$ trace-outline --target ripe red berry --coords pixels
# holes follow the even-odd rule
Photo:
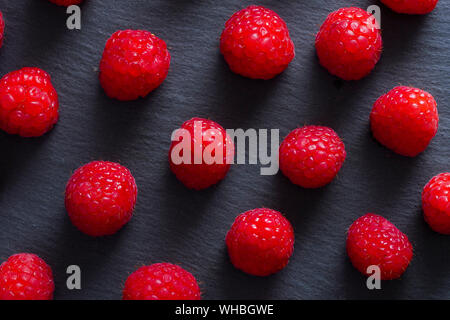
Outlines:
[[[57,94],[52,84],[49,74],[38,68],[25,68],[6,74],[0,81],[0,129],[10,134],[17,134],[24,137],[34,137],[41,136],[52,128],[58,119],[58,112],[59,106]]]
[[[425,186],[422,193],[422,206],[424,214],[424,217],[426,221],[434,231],[444,234],[450,235],[450,172],[445,172],[433,177]]]
[[[274,77],[285,70],[295,56],[294,45],[290,37],[287,26],[283,19],[273,11],[263,7],[252,5],[233,14],[226,24],[221,36],[220,45],[221,52],[232,71],[243,76],[255,79],[269,79]]]
[[[232,264],[237,268],[249,274],[257,276],[267,276],[283,269],[288,263],[294,249],[294,234],[293,229],[290,223],[280,212],[270,209],[262,208],[258,208],[243,213],[238,216],[226,236],[226,243]]]
[[[77,5],[83,2],[83,0],[48,0],[51,2],[58,5],[63,6]]]
[[[165,42],[148,31],[140,30],[125,30],[115,32],[109,39],[106,44],[100,66],[100,82],[107,95],[112,98],[125,101],[138,99],[140,97],[145,97],[152,91],[161,85],[168,73],[170,62],[170,56]]]
[[[53,299],[54,284],[52,272],[51,268],[40,258],[33,254],[23,253],[13,255],[0,265],[0,300],[49,300]]]
[[[411,14],[426,14],[434,10],[439,0],[381,0],[382,4],[383,3],[394,11],[398,13]]]
[[[1,10],[0,12],[0,48],[1,48],[3,44],[4,34],[5,23],[3,17]]]
[[[380,268],[381,275],[381,280],[387,280],[399,278],[404,272],[408,266],[413,256],[413,250],[407,236],[403,233],[389,221],[381,216],[369,213],[357,219],[349,228],[347,238],[347,252],[350,259],[355,268],[365,275],[372,275],[366,271],[368,267],[374,265]]]
[[[200,290],[196,280],[193,275],[179,266],[168,263],[158,263],[148,266],[143,266],[131,274],[126,281],[123,291],[123,300],[201,300],[201,295]]]
[[[192,118],[182,124],[181,128],[177,131],[181,135],[172,142],[169,153],[169,161],[171,170],[182,183],[188,188],[198,190],[207,188],[217,183],[225,177],[230,167],[234,154],[234,143],[226,132],[224,128],[214,121],[201,118]],[[214,147],[219,151],[222,151],[222,155],[213,153],[206,153],[206,151]],[[211,154],[213,158],[207,156]],[[182,147],[186,147],[183,151]],[[196,149],[198,152],[196,157]]]
[[[289,178],[292,183],[307,188],[316,188],[324,186],[332,181],[342,166],[346,157],[346,153],[344,144],[334,130],[328,127],[316,126],[306,126],[294,130],[286,137],[280,146],[279,153],[279,162],[282,173]]]
[[[65,194],[65,203],[66,209],[73,224],[81,231],[91,236],[101,236],[114,234],[121,228],[131,219],[137,197],[137,187],[134,178],[128,169],[117,163],[102,161],[93,161],[76,170],[68,182]]]
[[[349,8],[342,8],[330,14],[322,25],[317,35],[315,44],[318,57],[321,65],[327,69],[330,73],[339,77],[345,80],[358,80],[369,74],[380,58],[382,47],[382,42],[381,33],[374,17],[360,8],[351,7]]]
[[[435,101],[432,95],[425,91],[411,87],[402,86],[394,88],[386,94],[382,95],[374,104],[370,117],[371,127],[373,135],[381,144],[401,155],[413,157],[425,150],[428,145],[437,132],[439,119]]]

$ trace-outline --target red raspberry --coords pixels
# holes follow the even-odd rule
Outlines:
[[[109,97],[124,101],[137,99],[146,96],[152,91],[161,85],[168,73],[170,62],[170,56],[165,42],[148,31],[138,30],[116,31],[107,42],[105,47],[100,65],[100,82],[106,93]]]
[[[70,179],[67,185],[65,195],[65,205],[72,223],[81,231],[91,236],[101,236],[114,234],[128,222],[131,218],[137,198],[137,187],[134,178],[128,169],[117,163],[102,161],[93,161],[76,170]]]
[[[434,10],[439,0],[381,0],[382,4],[383,3],[394,11],[398,13],[413,14],[425,14],[429,13]]]
[[[185,138],[191,141],[183,144],[184,138],[177,139],[172,142],[169,153],[169,161],[171,170],[182,183],[188,188],[198,190],[207,188],[217,183],[225,177],[230,167],[230,164],[233,159],[234,153],[234,144],[230,137],[226,132],[223,127],[213,121],[201,118],[192,118],[182,124],[180,133],[184,132],[190,136]],[[206,159],[202,156],[207,148],[213,147],[216,143],[218,149],[223,148],[221,160],[222,164],[214,159]],[[177,158],[183,158],[184,151],[181,148],[185,145],[190,149],[190,155],[184,155],[185,158],[182,163],[177,162]],[[195,163],[195,154],[196,146],[198,147],[201,158],[197,159],[202,163]],[[201,136],[201,141],[198,140]],[[216,138],[218,142],[215,142]]]
[[[232,264],[237,268],[249,274],[257,276],[267,276],[283,269],[288,263],[294,249],[294,234],[293,229],[289,221],[279,212],[271,209],[261,208],[248,211],[241,214],[237,217],[226,237],[226,243]]]
[[[382,95],[374,104],[370,117],[372,133],[375,138],[383,145],[401,155],[413,157],[425,150],[428,145],[437,132],[439,119],[435,101],[432,95],[422,90],[410,87],[400,86],[393,89],[386,94]]]
[[[373,16],[359,8],[349,7],[351,8],[342,8],[330,14],[322,25],[317,35],[315,44],[320,63],[324,67],[332,74],[337,76],[345,80],[358,80],[369,74],[380,58],[382,47],[382,42],[381,33]]]
[[[58,119],[58,112],[59,106],[57,93],[51,83],[51,79],[48,73],[38,68],[25,68],[6,74],[0,81],[0,128],[10,134],[17,134],[24,137],[32,137],[41,136],[52,128]]]
[[[63,6],[77,5],[83,2],[83,0],[48,0],[51,2],[58,5]]]
[[[148,266],[143,266],[131,274],[126,281],[123,293],[123,300],[200,300],[201,296],[200,289],[194,276],[190,273],[179,266],[168,263],[158,263]]]
[[[285,138],[280,147],[279,154],[280,168],[283,174],[289,178],[292,183],[307,188],[316,188],[324,186],[332,181],[342,166],[346,157],[346,153],[344,144],[334,130],[328,127],[316,126],[306,126],[294,130]]]
[[[50,267],[40,258],[34,254],[24,253],[20,253],[11,256],[4,262],[0,265],[0,300],[49,300],[53,299],[54,285],[52,271]]]
[[[0,12],[0,48],[1,48],[3,44],[4,34],[5,23],[3,17],[1,10]]]
[[[274,77],[284,71],[295,56],[294,45],[290,37],[287,26],[283,19],[273,11],[263,7],[254,5],[248,7],[233,14],[227,22],[221,36],[220,49],[232,71],[243,76],[255,79],[269,79]]]
[[[445,172],[433,177],[425,186],[422,193],[422,206],[424,214],[424,217],[426,221],[434,231],[444,234],[450,235],[450,172]]]
[[[381,273],[381,280],[389,280],[399,278],[404,272],[408,266],[413,256],[413,250],[407,236],[386,219],[378,215],[369,213],[357,219],[349,228],[347,238],[347,252],[350,259],[355,268],[365,275],[369,275],[372,273],[367,273],[367,268],[372,265],[379,266]]]

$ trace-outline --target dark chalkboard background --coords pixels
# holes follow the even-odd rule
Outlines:
[[[433,233],[422,219],[420,195],[423,186],[433,175],[449,170],[450,144],[449,76],[450,30],[448,23],[450,8],[448,1],[440,1],[435,11],[427,16],[397,15],[377,1],[226,0],[221,1],[159,0],[86,0],[82,7],[82,31],[69,31],[65,26],[66,10],[43,0],[0,0],[0,8],[6,20],[5,43],[0,52],[0,75],[25,66],[41,67],[50,73],[60,98],[60,120],[54,130],[39,139],[25,139],[0,133],[0,260],[18,252],[33,252],[45,259],[53,268],[56,284],[55,299],[120,299],[124,280],[137,266],[164,261],[178,263],[198,277],[205,299],[358,299],[450,298],[450,237]],[[259,165],[234,165],[223,183],[199,193],[186,189],[169,171],[167,156],[171,132],[184,121],[195,116],[211,118],[227,128],[280,128],[282,138],[295,127],[305,124],[319,124],[333,127],[345,141],[348,157],[337,179],[322,189],[306,190],[291,184],[283,175],[259,176]],[[87,162],[99,159],[117,161],[130,168],[140,189],[133,220],[116,235],[104,238],[91,238],[82,234],[72,226],[65,212],[63,200],[65,185],[73,170]],[[219,38],[224,23],[232,13],[251,3],[261,4],[275,10],[287,23],[296,48],[296,57],[284,73],[271,81],[256,81],[243,78],[230,72],[219,52]],[[171,67],[167,80],[145,100],[123,103],[108,99],[99,86],[97,70],[105,42],[114,31],[126,28],[144,28],[166,40],[172,56]],[[314,49],[315,34],[328,13],[344,5],[366,7],[371,4],[381,5],[384,52],[372,75],[358,82],[343,82],[330,75],[318,65]],[[396,155],[378,144],[370,135],[368,118],[373,101],[399,83],[419,87],[432,93],[438,102],[440,120],[438,133],[424,154],[412,159]],[[294,226],[296,238],[295,252],[286,270],[267,278],[255,278],[234,269],[228,260],[224,244],[225,234],[237,215],[246,210],[262,206],[271,207],[284,213]],[[368,212],[375,212],[389,219],[408,235],[414,246],[416,256],[401,280],[382,283],[382,291],[368,291],[364,279],[350,264],[345,251],[346,230],[353,220]],[[69,291],[66,287],[66,266],[76,264],[82,268],[82,290]]]

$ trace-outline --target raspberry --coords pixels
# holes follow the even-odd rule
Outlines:
[[[101,236],[114,234],[128,222],[131,218],[137,198],[137,187],[134,178],[128,169],[117,163],[102,161],[93,161],[76,170],[70,179],[67,185],[65,195],[65,205],[72,223],[81,231],[91,236]]]
[[[369,74],[380,58],[382,47],[382,42],[381,33],[373,16],[359,8],[351,7],[349,8],[342,8],[330,14],[322,25],[316,37],[315,45],[320,64],[327,69],[330,73],[339,77],[345,80],[358,80]]]
[[[279,212],[271,209],[261,208],[248,211],[241,214],[237,217],[226,237],[226,243],[232,264],[237,268],[249,274],[257,276],[267,276],[283,269],[288,263],[294,249],[294,234],[293,229],[289,221]]]
[[[425,14],[429,13],[434,10],[439,0],[381,0],[382,4],[383,3],[394,11],[398,13],[413,14]]]
[[[51,2],[58,5],[63,6],[77,5],[83,2],[83,0],[48,0]]]
[[[422,206],[424,214],[424,217],[426,221],[434,231],[444,234],[450,235],[450,172],[445,172],[433,177],[425,186],[422,193]]]
[[[17,134],[24,137],[34,137],[41,136],[52,128],[58,119],[58,110],[59,106],[57,94],[51,83],[51,79],[48,73],[38,68],[25,68],[6,74],[0,81],[0,129],[10,134]]]
[[[226,24],[221,36],[220,45],[221,52],[232,71],[243,76],[255,79],[270,79],[284,71],[295,56],[294,45],[290,38],[288,29],[286,23],[273,11],[263,7],[254,5],[248,7],[233,14]]]
[[[381,273],[381,280],[389,280],[399,278],[404,272],[408,266],[413,256],[413,250],[407,236],[385,218],[375,214],[369,213],[357,219],[349,228],[347,238],[347,253],[354,267],[364,274],[368,275],[372,274],[367,272],[367,268],[372,265],[379,266]]]
[[[190,149],[190,155],[183,155],[185,151],[179,149],[185,145],[183,137],[172,142],[169,153],[169,161],[171,170],[182,183],[187,187],[191,189],[199,190],[207,188],[217,183],[225,177],[230,167],[231,161],[234,155],[234,144],[230,137],[226,132],[223,127],[213,121],[201,118],[193,118],[182,124],[180,132],[184,131],[189,134],[187,145]],[[222,156],[213,154],[214,158],[209,160],[204,158],[205,149],[213,147],[217,138],[218,140],[217,148],[223,148]],[[199,163],[195,163],[195,154],[196,146],[200,149],[199,155],[202,156]],[[181,163],[176,163],[176,158],[187,158]],[[215,159],[220,156],[220,160]],[[198,137],[195,135],[198,131]],[[198,141],[201,136],[202,140]],[[214,132],[214,136],[210,135]]]
[[[292,183],[307,188],[316,188],[324,186],[332,181],[342,166],[346,157],[346,153],[344,144],[334,130],[328,127],[316,126],[306,126],[294,130],[285,138],[280,147],[279,154],[280,168],[283,174],[289,178]]]
[[[200,290],[196,280],[193,275],[179,266],[168,263],[158,263],[148,266],[143,266],[131,274],[126,281],[123,293],[123,300],[201,300],[201,295]]]
[[[1,10],[0,12],[0,48],[1,48],[3,44],[4,34],[5,23],[3,17]]]
[[[420,89],[403,86],[394,88],[386,94],[382,95],[374,104],[370,117],[372,133],[375,138],[383,145],[401,155],[413,157],[425,150],[428,145],[437,132],[439,119],[435,101],[432,95]]]
[[[148,31],[138,30],[126,30],[115,32],[107,42],[105,47],[100,65],[100,82],[107,95],[112,98],[124,101],[133,100],[146,96],[152,91],[161,85],[168,73],[170,62],[170,56],[165,42]]]
[[[0,266],[0,300],[49,300],[53,299],[54,284],[52,272],[51,268],[39,257],[33,254],[25,253],[20,253],[11,256],[4,262]]]

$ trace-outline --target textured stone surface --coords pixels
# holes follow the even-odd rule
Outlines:
[[[275,0],[257,2],[274,10],[287,22],[296,48],[296,57],[284,73],[271,81],[253,81],[231,73],[219,52],[219,38],[224,23],[231,14],[254,1],[132,0],[86,1],[83,7],[82,31],[70,31],[65,28],[66,10],[43,0],[0,0],[0,7],[6,20],[5,41],[0,51],[0,75],[25,66],[38,66],[49,72],[60,97],[60,121],[50,133],[38,139],[24,139],[0,133],[0,260],[14,253],[26,251],[38,254],[52,266],[56,282],[55,299],[120,299],[124,281],[130,273],[143,264],[166,261],[180,264],[199,279],[205,299],[252,298],[298,299],[391,298],[450,298],[450,238],[431,231],[422,218],[420,192],[430,178],[442,171],[449,171],[450,145],[449,73],[450,3],[440,0],[435,11],[426,17],[397,15],[381,4],[384,52],[373,73],[359,82],[341,82],[319,66],[314,49],[314,36],[327,14],[343,5],[339,0],[303,1]],[[327,187],[317,190],[306,190],[293,185],[283,175],[259,176],[259,165],[233,165],[225,180],[215,187],[199,192],[187,190],[170,172],[167,159],[171,131],[193,116],[211,118],[227,128],[280,128],[283,137],[300,124],[330,125],[344,140],[348,156],[337,178]],[[117,161],[128,167],[136,178],[139,190],[135,215],[125,228],[112,237],[96,239],[83,235],[72,226],[64,208],[64,187],[73,170],[87,162],[99,159]],[[108,99],[100,88],[96,73],[106,39],[119,28],[141,28],[149,30],[166,41],[173,57],[167,81],[146,99],[124,103]],[[370,135],[368,120],[373,101],[398,84],[420,87],[432,93],[438,102],[440,121],[438,133],[424,154],[412,159],[399,156],[378,144]],[[296,237],[295,251],[290,264],[279,274],[266,278],[250,277],[233,268],[226,255],[224,238],[235,217],[246,210],[263,206],[282,211],[293,224]],[[400,281],[383,282],[383,291],[366,290],[365,280],[350,264],[345,251],[346,231],[354,219],[368,212],[382,214],[409,236],[415,250],[413,262]],[[70,291],[65,288],[66,266],[77,263],[82,269],[82,291]],[[352,5],[366,7],[375,2],[354,0]]]

